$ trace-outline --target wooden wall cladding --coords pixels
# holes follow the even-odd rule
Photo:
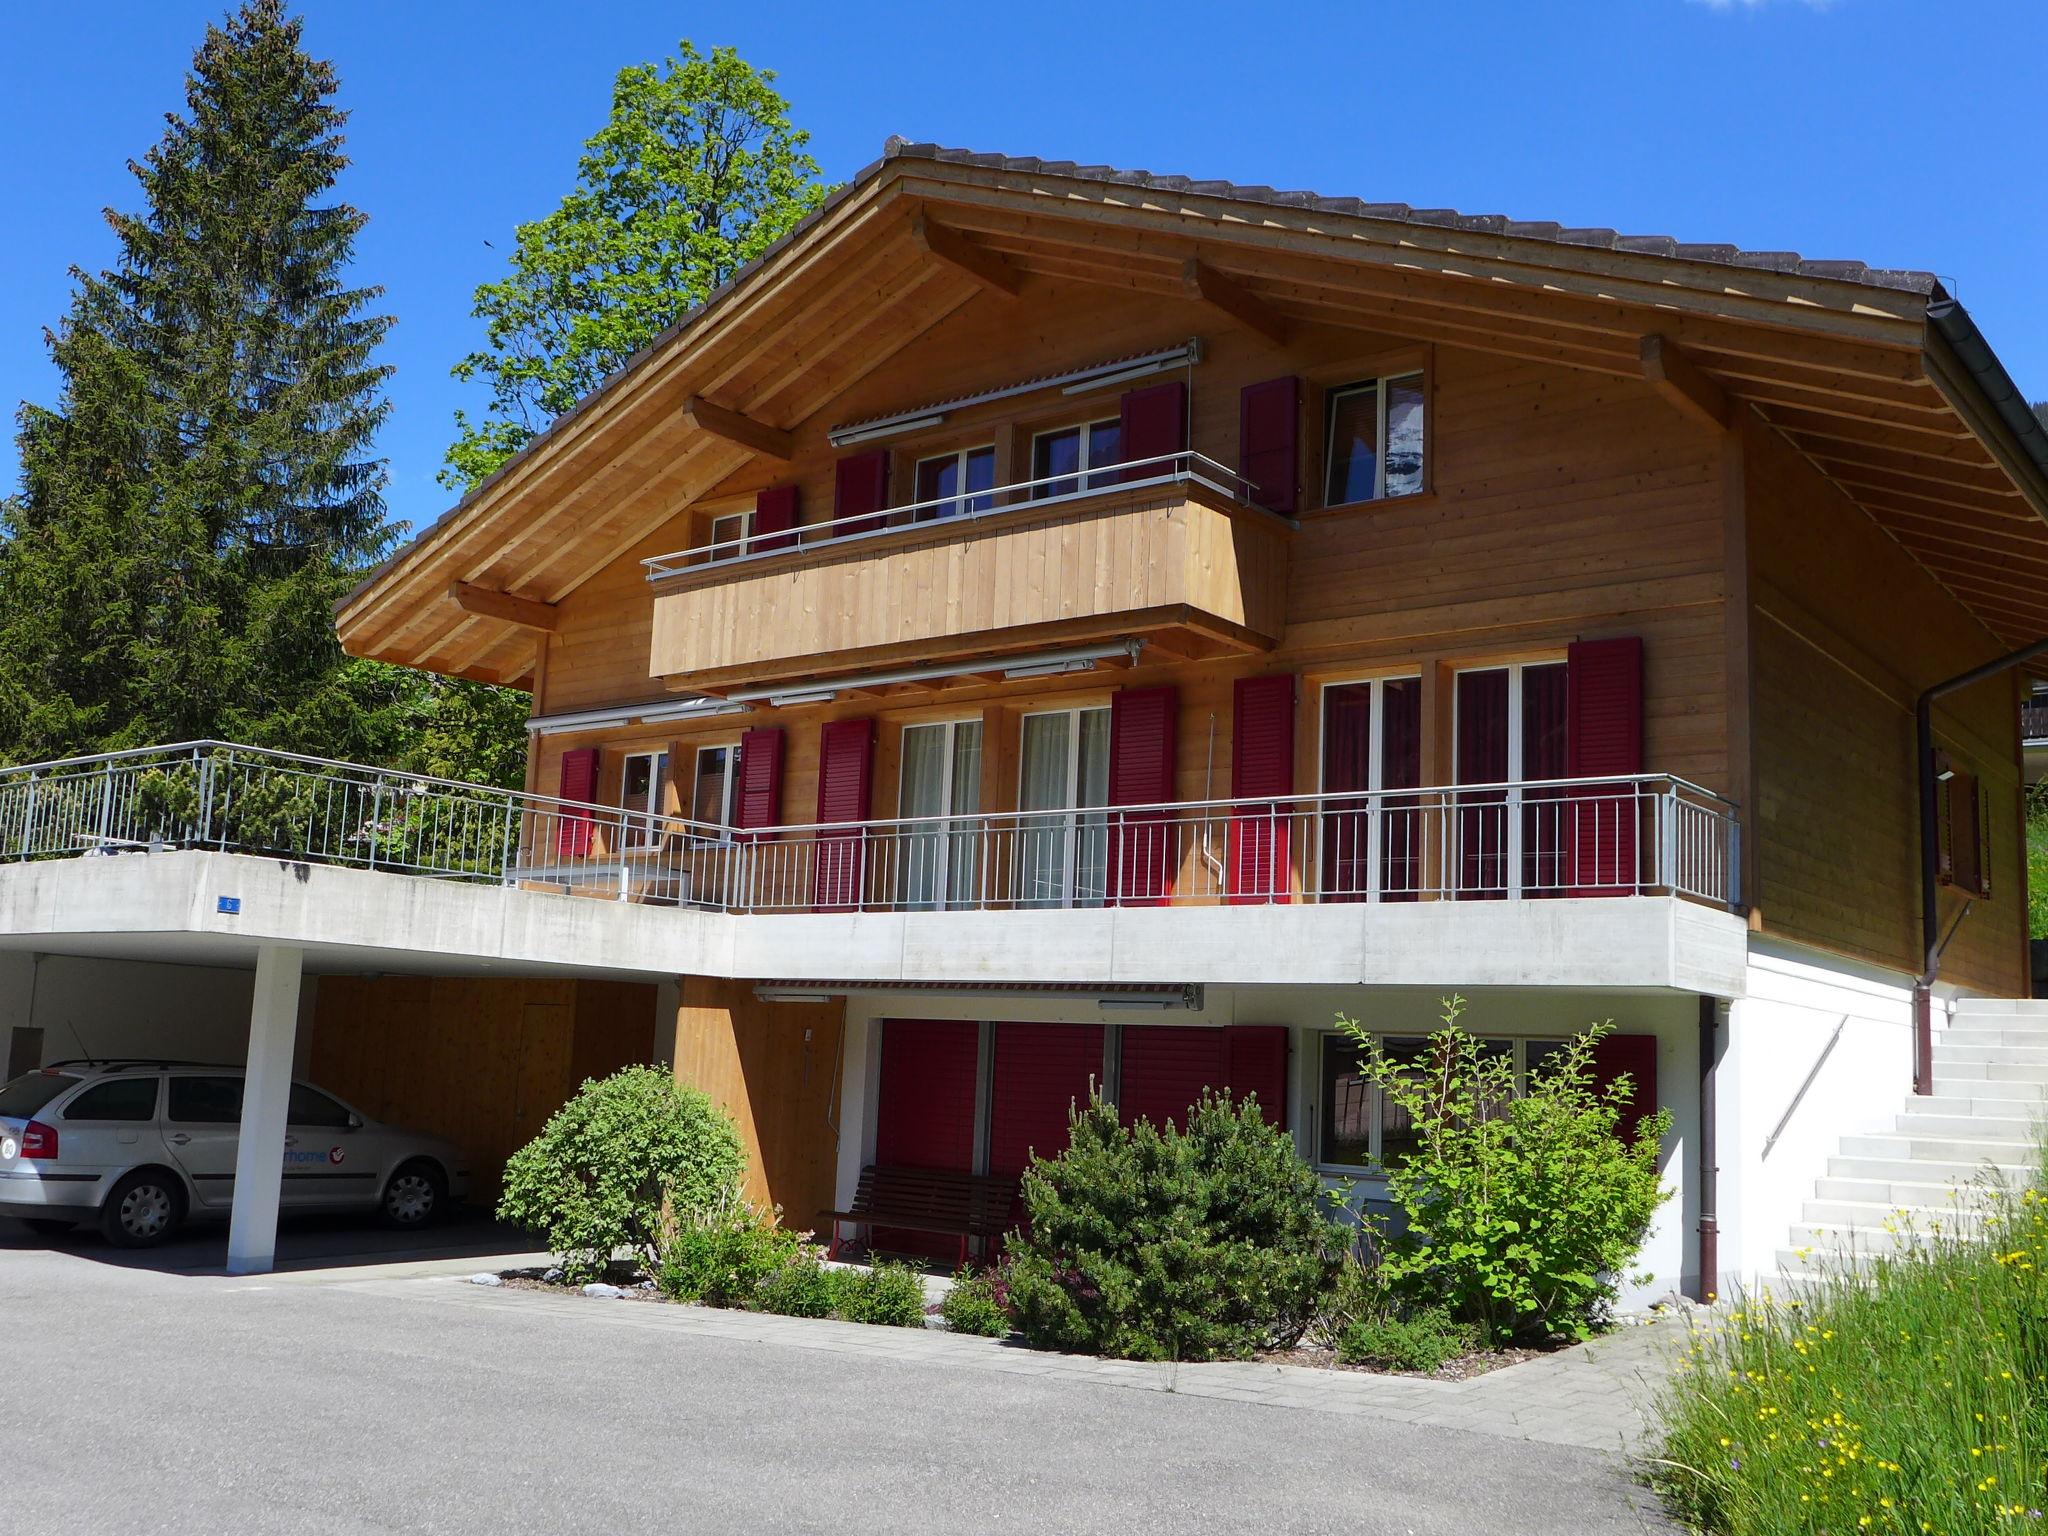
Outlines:
[[[472,1202],[486,1206],[496,1199],[505,1158],[531,1138],[584,1081],[651,1058],[656,989],[650,984],[569,979],[324,976],[317,990],[309,1078],[376,1118],[454,1140],[470,1160]]]

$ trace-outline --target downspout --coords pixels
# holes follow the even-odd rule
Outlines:
[[[2048,638],[2033,643],[1932,686],[1920,694],[1916,706],[1916,754],[1919,774],[1921,924],[1924,966],[1913,987],[1914,1050],[1914,1092],[1920,1096],[1932,1094],[1932,990],[1939,973],[1944,943],[1940,930],[1938,891],[1939,846],[1936,767],[1932,717],[1934,701],[2048,653]]]
[[[1698,1175],[1700,1210],[1698,1231],[1700,1301],[1709,1302],[1714,1298],[1718,1284],[1718,1156],[1716,1126],[1716,1081],[1719,1056],[1719,1001],[1711,995],[1699,996],[1699,1160]]]

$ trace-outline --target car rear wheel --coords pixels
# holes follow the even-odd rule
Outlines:
[[[100,1224],[103,1233],[114,1246],[133,1249],[151,1247],[165,1240],[179,1226],[184,1214],[184,1193],[175,1177],[159,1169],[140,1169],[126,1175],[114,1185],[101,1209]]]
[[[398,1228],[420,1228],[435,1224],[444,1217],[448,1204],[447,1180],[440,1167],[424,1159],[406,1162],[395,1171],[385,1187],[380,1205],[380,1213],[386,1224]]]

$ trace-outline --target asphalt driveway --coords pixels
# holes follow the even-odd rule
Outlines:
[[[0,1308],[9,1410],[0,1508],[10,1529],[56,1532],[706,1532],[1219,1531],[1414,1533],[1605,1533],[1671,1529],[1609,1455],[1461,1431],[1033,1376],[995,1376],[943,1360],[838,1353],[749,1338],[616,1325],[636,1303],[456,1304],[458,1281],[378,1280],[376,1270],[249,1280],[102,1263],[85,1247],[66,1252],[10,1241],[0,1248]]]

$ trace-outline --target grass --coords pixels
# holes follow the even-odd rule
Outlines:
[[[1946,1536],[2048,1529],[2048,1195],[1988,1187],[1972,1192],[1984,1218],[1928,1224],[1909,1248],[1867,1260],[1860,1273],[1835,1265],[1809,1290],[1781,1299],[1767,1292],[1741,1297],[1727,1314],[1701,1327],[1660,1405],[1667,1441],[1651,1473],[1675,1514],[1715,1536],[1784,1536],[1788,1533],[1941,1533]]]

